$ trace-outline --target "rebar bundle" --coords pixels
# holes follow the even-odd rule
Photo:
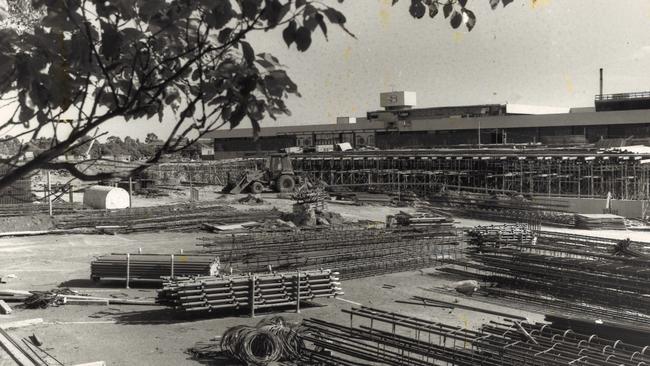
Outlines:
[[[314,232],[276,233],[242,235],[219,239],[202,245],[220,257],[223,264],[228,264],[234,269],[244,272],[257,272],[266,270],[269,266],[278,270],[283,270],[299,268],[310,269],[326,267],[339,272],[347,279],[424,268],[444,258],[452,257],[456,252],[456,248],[463,239],[457,230],[446,226],[436,227],[404,228],[392,229],[374,229],[348,228],[341,230],[334,229]]]
[[[436,365],[442,362],[452,365],[488,365],[492,366],[503,365],[643,365],[650,362],[650,355],[646,355],[645,348],[615,340],[610,340],[587,334],[581,334],[568,329],[559,329],[540,323],[533,324],[507,319],[486,323],[477,331],[372,308],[362,307],[342,311],[350,315],[350,327],[315,319],[304,320],[304,331],[300,334],[307,346],[301,351],[304,363],[317,363],[323,365],[357,365],[361,363],[375,362],[387,365],[406,365],[413,366]],[[354,325],[354,318],[364,324]]]
[[[162,277],[191,276],[209,276],[218,274],[219,268],[219,258],[213,255],[153,254],[111,254],[99,257],[91,262],[91,276],[92,280],[107,279],[152,280],[163,281]]]
[[[619,241],[579,236],[544,232],[538,232],[536,243],[499,242],[497,246],[490,247],[475,245],[468,248],[467,261],[446,260],[455,267],[442,269],[444,271],[477,277],[492,283],[499,283],[501,287],[552,296],[556,298],[627,309],[650,314],[650,259],[646,256],[638,257],[613,255]],[[641,247],[638,243],[626,242],[626,247]]]
[[[486,245],[495,246],[513,244],[519,244],[530,243],[533,238],[532,232],[524,224],[505,224],[501,225],[476,226],[468,230],[467,233],[469,237],[469,245],[482,246]]]
[[[566,204],[549,200],[527,199],[523,197],[499,196],[477,193],[466,193],[448,192],[444,194],[430,197],[431,202],[443,207],[452,212],[456,215],[462,217],[502,221],[534,223],[565,227],[575,227],[575,215],[567,212]]]
[[[253,312],[257,309],[264,308],[273,308],[291,305],[299,306],[299,302],[322,298],[335,297],[343,293],[339,285],[338,273],[327,270],[301,271],[284,273],[254,274],[243,276],[219,276],[199,277],[188,279],[170,279],[158,293],[157,302],[173,307],[178,310],[192,312],[209,312],[227,309],[236,309],[247,308]]]
[[[278,219],[279,213],[275,210],[251,210],[244,212],[238,211],[231,207],[218,204],[205,203],[199,204],[166,205],[153,207],[134,208],[118,211],[101,211],[97,210],[74,214],[57,216],[55,220],[57,228],[66,229],[88,227],[113,227],[115,231],[126,232],[134,232],[168,230],[186,230],[201,227],[204,223],[221,224],[227,224],[246,221],[263,221],[269,219]]]

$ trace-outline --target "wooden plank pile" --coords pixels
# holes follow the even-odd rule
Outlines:
[[[21,366],[44,366],[48,364],[29,348],[19,343],[0,327],[0,365],[13,365],[13,364]]]
[[[91,262],[91,278],[96,281],[102,279],[154,280],[162,281],[162,277],[187,276],[212,276],[218,274],[219,264],[219,258],[214,255],[135,254],[111,254],[102,256]]]
[[[575,218],[576,228],[591,230],[626,230],[625,218],[621,216],[610,214],[576,214]]]
[[[330,270],[316,270],[312,271],[301,271],[281,273],[255,274],[240,276],[218,276],[200,277],[189,279],[170,279],[158,293],[157,301],[181,311],[192,312],[209,312],[222,310],[249,309],[253,312],[257,309],[281,307],[291,305],[299,306],[299,302],[311,300],[318,298],[328,298],[335,297],[343,293],[339,285],[338,273]]]

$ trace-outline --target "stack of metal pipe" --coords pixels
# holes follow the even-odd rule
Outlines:
[[[95,280],[111,278],[112,279],[143,280],[155,280],[162,281],[162,277],[189,276],[209,276],[218,274],[219,266],[219,258],[214,255],[194,255],[172,254],[112,254],[101,256],[91,262],[91,278]]]
[[[170,279],[158,293],[157,302],[173,307],[178,310],[193,312],[208,312],[226,309],[235,309],[246,308],[250,309],[269,308],[291,305],[299,305],[300,301],[312,300],[316,298],[331,298],[344,293],[339,286],[338,273],[327,270],[315,270],[313,271],[301,271],[282,273],[260,274],[254,274],[242,276],[219,276],[201,277],[186,279]]]

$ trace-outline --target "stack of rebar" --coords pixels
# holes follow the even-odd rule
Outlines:
[[[544,232],[538,232],[536,243],[499,242],[499,245],[491,247],[481,246],[476,243],[468,248],[467,259],[462,261],[447,260],[453,267],[440,269],[443,271],[480,278],[491,283],[498,283],[501,288],[527,292],[538,297],[542,294],[560,299],[631,310],[650,314],[650,257],[644,255],[648,250],[640,243],[626,242],[626,248],[635,248],[634,253],[643,256],[624,255],[628,252],[614,254],[619,241],[614,240]]]
[[[471,245],[478,246],[489,245],[493,246],[513,244],[517,244],[530,243],[533,238],[532,232],[528,229],[526,225],[520,224],[505,224],[501,225],[476,226],[468,230],[469,242]]]
[[[188,230],[198,228],[205,223],[218,224],[228,224],[249,221],[262,221],[270,219],[276,219],[281,215],[275,210],[251,210],[244,212],[238,211],[231,207],[219,204],[204,203],[200,204],[167,205],[152,207],[133,208],[125,210],[104,212],[97,210],[75,214],[58,216],[54,219],[58,229],[86,228],[110,228],[115,231],[122,232],[135,232],[169,230]]]
[[[537,365],[541,366],[582,364],[589,365],[643,365],[650,362],[650,357],[645,351],[646,347],[629,344],[616,340],[610,340],[587,334],[581,334],[571,330],[554,328],[546,324],[525,322],[508,319],[486,323],[477,331],[377,309],[362,307],[342,311],[350,315],[350,325],[346,326],[316,319],[304,320],[301,337],[307,346],[301,352],[303,362],[324,365],[354,365],[370,363],[417,366],[447,364],[466,366],[483,365]]]
[[[477,193],[455,194],[450,194],[431,196],[430,202],[445,208],[458,216],[481,219],[515,222],[537,222],[552,226],[575,227],[575,214],[569,213],[566,204],[550,201],[544,201],[536,199],[526,199],[522,197],[498,196]]]
[[[0,204],[0,217],[7,217],[22,216],[42,214],[49,214],[49,207],[47,204],[27,202],[28,203],[14,204]],[[55,202],[52,206],[52,211],[54,215],[58,215],[71,213],[77,210],[81,210],[82,206],[79,204],[74,204]]]
[[[298,305],[302,301],[307,301],[319,298],[330,298],[342,294],[338,277],[338,273],[327,270],[317,270],[313,271],[301,271],[281,273],[253,274],[242,276],[210,276],[187,279],[172,279],[165,283],[164,288],[159,291],[157,301],[162,304],[171,306],[178,310],[190,312],[208,312],[231,309],[248,309],[254,312],[257,309],[281,307],[291,305]]]
[[[356,228],[336,229],[307,232],[252,234],[228,237],[215,240],[202,244],[208,251],[217,254],[223,263],[241,272],[256,272],[265,271],[270,265],[274,270],[330,268],[341,273],[345,279],[425,268],[445,258],[454,257],[457,247],[463,240],[461,233],[451,227],[423,227],[421,228],[369,229]]]
[[[219,258],[213,255],[153,254],[111,254],[99,257],[91,262],[91,276],[92,280],[109,279],[150,280],[163,281],[161,277],[190,276],[209,276],[218,274],[219,266]]]
[[[313,189],[304,188],[298,189],[298,191],[292,194],[291,198],[295,201],[300,204],[305,203],[321,203],[330,198],[329,195],[322,188],[318,187]]]

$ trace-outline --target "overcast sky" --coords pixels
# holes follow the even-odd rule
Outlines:
[[[418,107],[510,102],[526,104],[576,107],[593,106],[593,97],[598,91],[598,67],[605,68],[605,93],[650,90],[650,1],[644,0],[516,0],[505,8],[490,9],[488,0],[469,0],[468,7],[474,11],[479,20],[471,33],[463,29],[453,30],[440,13],[436,19],[413,19],[408,13],[409,0],[402,0],[394,7],[390,6],[391,0],[347,0],[338,6],[347,16],[349,29],[358,36],[355,40],[336,28],[330,27],[328,43],[318,32],[309,51],[300,54],[293,46],[289,51],[282,40],[280,31],[257,35],[250,39],[258,52],[267,51],[279,57],[299,87],[303,98],[292,98],[287,102],[293,116],[264,121],[261,126],[334,123],[337,116],[365,116],[366,111],[379,108],[379,92],[393,90],[417,91]],[[142,138],[151,130],[163,136],[170,122],[161,125],[154,121],[114,122],[103,129],[121,136],[129,135]]]

